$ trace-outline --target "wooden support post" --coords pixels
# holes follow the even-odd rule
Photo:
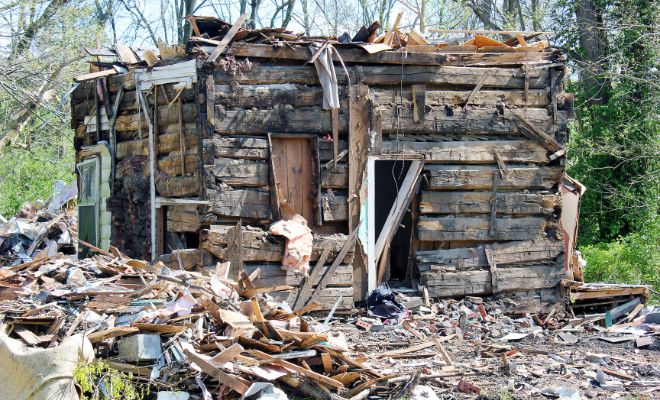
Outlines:
[[[227,252],[230,263],[229,272],[229,279],[236,280],[243,269],[243,256],[242,233],[242,221],[240,218],[235,227],[230,228],[227,233]]]
[[[492,194],[490,202],[491,207],[489,227],[489,236],[494,237],[496,233],[496,225],[497,203],[497,192],[499,183],[501,180],[499,171],[493,171],[493,185]]]
[[[113,109],[112,117],[109,122],[109,134],[111,163],[111,167],[110,186],[111,194],[115,194],[114,193],[116,166],[117,140],[115,126],[119,110],[120,105],[123,98],[124,92],[124,88],[122,86],[116,96],[114,104]]]
[[[279,182],[276,175],[276,171],[274,163],[274,156],[272,142],[272,135],[268,132],[268,146],[269,168],[269,180],[270,202],[273,218],[277,220],[281,219],[281,211],[280,213],[281,202],[279,194]]]
[[[148,125],[149,139],[149,161],[150,183],[150,214],[151,218],[150,225],[151,249],[151,257],[153,262],[156,257],[157,250],[156,229],[157,229],[156,222],[156,200],[155,177],[155,171],[156,155],[154,152],[154,128],[151,117],[149,115],[149,108],[143,94],[139,84],[139,80],[136,74],[136,92]]]
[[[335,168],[338,162],[339,144],[339,108],[331,108],[332,124],[333,149],[333,164]]]
[[[468,105],[471,103],[475,96],[481,88],[486,80],[488,76],[488,71],[487,69],[479,79],[476,85],[470,93],[467,98],[465,103],[463,107],[463,111],[466,111]]]
[[[489,266],[491,279],[492,292],[493,294],[497,293],[497,267],[493,250],[489,247],[485,247],[485,253],[487,261]]]

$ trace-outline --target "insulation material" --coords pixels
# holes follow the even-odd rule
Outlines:
[[[309,268],[309,262],[311,257],[313,241],[313,237],[311,229],[307,226],[307,222],[300,214],[295,214],[292,219],[279,221],[270,226],[269,230],[270,234],[283,236],[287,239],[284,254],[282,261],[282,269],[307,275]]]
[[[88,362],[94,359],[94,351],[89,340],[82,335],[77,335],[67,338],[57,347],[45,349],[28,348],[19,340],[9,338],[3,328],[0,334],[0,390],[3,399],[26,400],[78,400],[79,396],[74,385],[73,372],[79,362]]]

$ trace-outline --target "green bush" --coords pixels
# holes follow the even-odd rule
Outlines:
[[[74,378],[77,384],[82,388],[82,400],[138,400],[142,399],[149,394],[149,386],[140,384],[133,383],[133,375],[124,373],[111,368],[104,361],[94,361],[87,363],[80,363],[74,371]]]
[[[19,210],[24,202],[30,202],[40,199],[45,201],[51,196],[54,180],[61,179],[70,184],[73,178],[73,164],[74,158],[72,145],[65,147],[57,147],[35,146],[28,150],[11,148],[6,148],[0,166],[0,215],[9,218]]]
[[[585,280],[589,282],[601,282],[639,284],[650,284],[656,293],[660,292],[660,224],[657,218],[648,224],[642,231],[633,233],[609,243],[599,243],[580,247],[583,256],[587,262],[585,269]],[[651,299],[653,303],[657,303],[660,299],[657,294],[652,294]]]

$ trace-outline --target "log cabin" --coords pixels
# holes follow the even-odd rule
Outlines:
[[[579,196],[583,187],[565,175],[568,123],[572,117],[572,96],[564,91],[567,59],[558,50],[543,46],[465,46],[364,44],[287,38],[268,43],[240,40],[254,32],[242,29],[227,41],[217,40],[231,35],[231,24],[218,28],[211,19],[196,20],[195,35],[186,47],[160,48],[160,56],[123,47],[90,50],[92,71],[80,77],[71,97],[79,190],[80,238],[106,250],[111,244],[131,256],[160,261],[173,268],[223,268],[229,279],[250,276],[248,284],[299,309],[312,299],[326,308],[349,309],[384,281],[410,286],[429,298],[505,295],[516,305],[527,301],[547,305],[557,301],[558,285],[563,278],[575,278],[574,240],[577,228],[577,204],[571,196],[569,219],[561,217],[566,193]],[[268,226],[292,213],[303,216],[313,235],[309,278],[281,269],[285,238],[269,234]],[[100,61],[111,56],[119,61]]]

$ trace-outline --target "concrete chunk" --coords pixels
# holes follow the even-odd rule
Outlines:
[[[158,359],[162,352],[160,335],[156,334],[140,334],[136,335],[125,337],[119,342],[118,347],[119,357],[124,360],[129,362],[150,361]]]

